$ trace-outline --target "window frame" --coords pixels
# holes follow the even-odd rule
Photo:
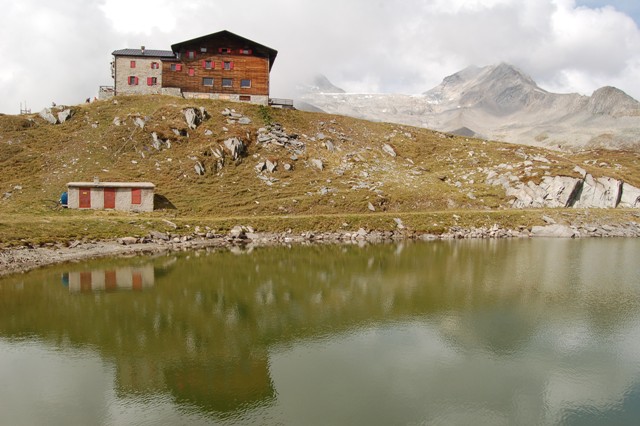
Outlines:
[[[151,66],[150,64],[151,69],[159,69],[160,67],[158,62],[153,61],[152,63],[151,61]]]
[[[240,82],[240,88],[243,89],[249,89],[252,87],[252,83],[251,79],[241,79]],[[245,85],[244,82],[248,82],[248,85]]]
[[[128,79],[128,85],[131,86],[137,86],[139,82],[139,80],[137,76],[129,76]]]
[[[233,88],[233,79],[231,78],[223,78],[222,81],[222,87],[225,88]],[[229,84],[224,84],[227,83]]]
[[[214,78],[212,77],[203,77],[202,80],[202,85],[206,87],[213,87],[214,85]],[[211,84],[206,84],[207,79],[208,80],[210,80]]]

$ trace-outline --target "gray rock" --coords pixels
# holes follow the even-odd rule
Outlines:
[[[142,129],[144,129],[146,123],[144,119],[140,117],[136,117],[134,120],[134,124],[138,127]]]
[[[544,201],[544,205],[548,207],[571,207],[576,201],[576,199],[582,186],[582,182],[578,179],[569,177],[559,176],[553,177],[545,176],[539,187],[547,193],[543,196]]]
[[[573,170],[574,171],[580,174],[582,178],[585,178],[587,174],[586,170],[578,166],[575,166]]]
[[[392,219],[394,220],[396,224],[398,229],[404,229],[406,228],[403,222],[400,218],[396,218]]]
[[[192,108],[187,108],[183,110],[183,114],[184,114],[187,125],[191,130],[196,129],[201,122],[206,118],[206,110],[202,107],[198,109]]]
[[[229,237],[242,239],[246,237],[246,235],[245,231],[242,226],[235,226],[230,230],[229,235]]]
[[[564,225],[556,224],[544,226],[533,226],[531,232],[532,236],[539,237],[566,238],[573,238],[580,237],[580,233],[576,230]]]
[[[137,238],[133,237],[122,237],[124,238],[120,238],[117,240],[119,244],[126,245],[130,245],[135,244],[138,242]]]
[[[64,110],[60,112],[59,111],[57,115],[59,123],[63,123],[65,122],[71,118],[73,114],[73,111],[70,109],[64,109]]]
[[[122,124],[119,117],[115,116],[113,120],[113,124],[116,126],[120,126]]]
[[[292,165],[288,163],[284,163],[283,167],[285,171],[291,171],[292,169]]]
[[[375,206],[370,202],[368,202],[367,207],[370,211],[375,212],[376,210]]]
[[[154,132],[151,134],[152,138],[152,145],[156,150],[160,150],[161,148],[162,142],[158,137],[156,132]]]
[[[50,108],[46,108],[41,111],[40,110],[39,116],[51,124],[55,124],[54,125],[58,123],[58,119],[53,115]]]
[[[268,159],[267,158],[265,165],[268,172],[273,173],[275,172],[278,165],[278,163],[276,160],[272,161]]]
[[[195,170],[198,175],[204,175],[205,173],[205,169],[203,164],[199,161],[194,165]]]
[[[208,129],[204,132],[205,136],[212,136],[213,134],[214,133],[210,130]]]
[[[230,153],[233,160],[235,160],[245,153],[245,147],[242,141],[237,138],[231,138],[224,141],[224,145]]]
[[[263,162],[259,162],[255,167],[258,172],[261,172],[265,170],[266,166],[266,162],[262,161]]]
[[[542,219],[545,223],[550,224],[556,224],[556,221],[552,218],[548,216],[542,216]]]
[[[628,184],[627,182],[622,185],[622,193],[619,206],[623,208],[640,208],[640,189]]]
[[[394,149],[391,145],[387,144],[384,144],[382,147],[383,152],[384,152],[391,156],[395,158],[397,155]]]
[[[321,159],[312,159],[311,161],[311,165],[321,171],[324,169],[324,165]]]
[[[579,200],[573,206],[577,208],[615,208],[621,196],[622,182],[613,178],[605,177],[595,179],[592,175],[587,174],[584,181]]]
[[[149,237],[156,240],[169,241],[170,237],[165,233],[153,230],[149,232]]]
[[[241,117],[238,121],[239,124],[243,125],[247,125],[251,123],[251,120],[247,117]]]
[[[332,152],[335,150],[335,147],[333,143],[329,140],[328,140],[324,142],[326,149]]]
[[[323,134],[325,133],[319,133],[316,135],[316,139],[319,141],[321,141],[325,139],[327,137]]]

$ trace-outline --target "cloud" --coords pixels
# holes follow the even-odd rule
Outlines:
[[[438,84],[443,77],[470,65],[485,65],[505,61],[520,67],[547,89],[565,92],[573,91],[588,94],[602,85],[614,85],[640,99],[640,83],[636,82],[640,63],[640,31],[631,17],[600,1],[594,6],[572,0],[407,0],[400,2],[377,0],[327,0],[323,2],[308,0],[247,0],[243,2],[144,0],[133,2],[128,0],[70,1],[54,4],[40,0],[25,0],[5,5],[0,21],[0,53],[5,59],[0,75],[0,111],[16,113],[22,100],[37,110],[54,101],[58,103],[76,103],[96,94],[99,85],[111,84],[109,65],[112,50],[143,45],[148,48],[169,49],[171,44],[225,29],[276,49],[279,53],[272,72],[272,96],[292,96],[295,83],[307,80],[315,73],[324,73],[337,85],[349,91],[420,93]]]

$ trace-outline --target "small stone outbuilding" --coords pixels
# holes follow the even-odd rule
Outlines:
[[[83,209],[109,209],[138,212],[149,212],[154,210],[154,194],[155,184],[148,182],[101,182],[97,181],[91,182],[71,182],[67,184],[68,190],[68,208]]]

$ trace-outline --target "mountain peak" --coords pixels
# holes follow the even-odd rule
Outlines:
[[[345,93],[344,90],[334,85],[325,75],[321,74],[316,74],[310,81],[302,86],[298,87],[298,91],[302,93]]]
[[[640,110],[640,103],[621,90],[611,86],[606,86],[594,91],[588,103],[587,108],[592,114],[599,115],[621,116],[626,115],[637,115]]]

